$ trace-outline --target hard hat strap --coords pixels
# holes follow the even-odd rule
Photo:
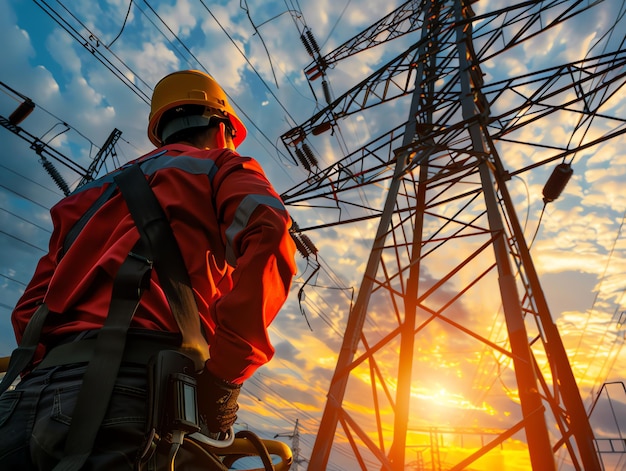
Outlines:
[[[164,143],[169,137],[182,130],[190,128],[208,126],[212,118],[207,118],[203,116],[194,115],[192,116],[185,116],[173,119],[165,125],[161,136],[161,139]]]
[[[229,127],[232,127],[226,114],[222,111],[210,108],[207,108],[205,112],[201,115],[188,115],[175,118],[169,121],[164,127],[160,137],[162,142],[166,142],[169,137],[182,130],[190,128],[199,127],[210,126],[213,120],[224,121],[228,123]]]

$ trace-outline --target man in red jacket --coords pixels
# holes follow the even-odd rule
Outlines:
[[[246,137],[246,129],[230,105],[224,91],[209,75],[191,70],[169,74],[154,87],[147,135],[158,149],[136,160],[169,221],[190,279],[202,331],[211,353],[198,377],[198,402],[209,432],[227,431],[236,419],[237,397],[241,384],[272,357],[274,351],[266,330],[285,301],[296,269],[294,260],[295,246],[289,234],[290,217],[256,160],[238,155],[235,149]],[[0,395],[0,469],[52,469],[66,453],[68,428],[78,393],[88,362],[54,353],[97,336],[107,317],[118,270],[141,237],[122,195],[115,188],[119,170],[79,188],[52,208],[53,231],[48,252],[40,261],[32,279],[13,312],[12,320],[18,344],[22,340],[27,324],[40,305],[46,305],[48,312],[34,357],[17,387]],[[146,362],[125,353],[105,417],[84,468],[93,470],[132,469],[145,442],[146,422]],[[181,342],[181,334],[156,271],[152,269],[128,330],[126,351],[147,343],[154,351],[176,348]],[[200,469],[193,459],[181,455],[181,462],[192,461],[179,469]]]

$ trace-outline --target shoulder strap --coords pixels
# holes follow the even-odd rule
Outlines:
[[[202,333],[197,306],[186,267],[179,247],[166,216],[139,166],[133,165],[119,175],[115,179],[143,240],[150,246],[160,283],[165,293],[183,338],[181,350],[193,359],[197,370],[201,370],[209,356],[209,347]]]

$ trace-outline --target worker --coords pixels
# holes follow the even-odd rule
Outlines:
[[[286,301],[295,270],[295,246],[289,232],[291,218],[258,162],[235,151],[246,137],[246,128],[233,109],[224,91],[211,76],[196,70],[184,70],[167,75],[154,87],[147,136],[158,148],[133,162],[141,169],[168,220],[187,270],[199,319],[198,326],[210,350],[196,375],[198,406],[202,432],[217,434],[227,432],[235,422],[240,388],[275,353],[266,330]],[[113,189],[126,166],[79,188],[52,208],[51,215],[54,227],[47,254],[39,261],[33,277],[11,315],[16,338],[19,345],[32,316],[44,306],[47,313],[34,355],[14,389],[10,388],[0,396],[0,470],[53,469],[69,452],[73,412],[93,359],[83,351],[94,347],[116,295],[115,283],[124,261],[140,257],[132,253],[141,237],[123,195]],[[122,470],[135,468],[144,448],[150,445],[146,432],[150,414],[147,351],[153,359],[155,352],[179,348],[182,334],[168,302],[158,271],[147,268],[148,275],[125,338],[126,346],[107,407],[91,449],[56,469]],[[176,458],[176,469],[188,470],[205,469],[183,445]],[[170,468],[155,457],[157,470]],[[90,407],[99,403],[95,396]]]

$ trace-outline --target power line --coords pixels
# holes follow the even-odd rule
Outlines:
[[[1,307],[10,311],[11,313],[14,309],[14,306],[12,306],[8,305],[3,302],[0,302],[0,307]],[[1,276],[6,278],[7,277],[1,274],[0,275]],[[12,281],[17,281],[10,278],[8,278]],[[26,286],[25,284],[24,286]]]
[[[91,147],[99,148],[91,139],[90,139],[74,126],[70,124],[53,113],[39,103],[33,102],[37,110],[41,110],[48,115],[57,120],[57,124],[62,124],[69,128],[89,143]],[[3,82],[0,82],[0,90],[6,95],[19,102],[19,100],[15,97],[10,94],[17,95],[22,100],[30,99],[30,98]]]
[[[118,65],[111,62],[101,51],[100,47],[102,44],[97,36],[82,24],[63,4],[59,2],[64,9],[87,31],[88,35],[83,35],[66,20],[59,15],[45,0],[34,0],[36,4],[64,30],[90,53],[100,62],[126,85],[130,88],[130,90],[148,105],[150,102],[150,97],[143,90],[136,86],[132,80],[119,67],[123,65],[131,73],[133,73],[121,59],[114,54],[105,46],[103,47],[118,60]],[[131,75],[136,77],[140,81],[145,84],[138,75]]]
[[[124,30],[127,21],[130,13],[133,2],[133,0],[129,0],[129,3],[127,11],[122,25],[119,32],[118,33],[112,41],[108,44],[107,49],[110,48],[121,35]]]
[[[0,188],[3,188],[8,191],[18,196],[23,199],[28,201],[48,211],[50,210],[50,208],[38,202],[22,193],[19,192],[2,184],[0,184]]]
[[[43,253],[47,253],[47,250],[25,240],[7,232],[1,229],[0,228],[0,233],[3,234],[8,237],[21,243],[37,250]]]
[[[12,173],[29,182],[30,183],[50,192],[56,197],[62,197],[62,194],[55,189],[42,184],[30,178],[23,174],[18,172],[14,169],[8,167],[0,163],[0,167],[7,171]]]
[[[0,211],[2,211],[10,215],[31,225],[40,229],[49,234],[51,234],[51,233],[50,229],[40,225],[30,220],[28,220],[19,215],[8,210],[0,207]]]
[[[269,51],[265,42],[260,32],[252,19],[247,2],[247,0],[240,0],[240,7],[246,14],[255,32],[259,37],[268,58],[269,63],[274,79],[275,84],[277,88],[279,87],[274,68]]]

